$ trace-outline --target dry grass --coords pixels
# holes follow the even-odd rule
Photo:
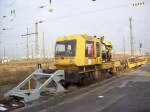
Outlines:
[[[0,86],[3,85],[11,83],[19,83],[17,82],[23,79],[28,75],[35,69],[37,64],[40,63],[42,63],[42,66],[47,67],[51,67],[49,66],[54,67],[52,66],[53,64],[53,63],[52,59],[39,60],[39,59],[37,60],[20,60],[12,61],[8,63],[4,64],[0,64]]]
[[[29,61],[22,60],[24,61],[19,61],[13,62],[15,61],[8,63],[4,64],[0,64],[0,96],[1,96],[7,91],[12,88],[16,85],[21,81],[23,80],[35,70],[36,68],[37,63],[41,63],[44,65],[42,66],[49,67],[53,67],[53,62],[48,60],[41,61],[37,60],[38,61],[34,60],[27,60]]]
[[[30,68],[16,67],[11,67],[7,68],[9,67],[3,67],[5,68],[1,68],[0,71],[0,86],[9,84],[14,83],[14,84],[21,80],[31,73],[33,70],[33,68],[28,67]]]
[[[12,88],[16,85],[26,77],[33,71],[33,68],[29,67],[26,68],[18,66],[19,67],[8,67],[4,66],[6,67],[1,67],[0,70],[0,96],[1,96],[7,91]]]

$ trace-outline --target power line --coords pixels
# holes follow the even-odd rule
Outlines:
[[[69,18],[83,16],[89,14],[97,13],[107,11],[118,8],[127,7],[130,5],[124,4],[122,5],[120,5],[112,7],[105,8],[101,9],[97,9],[83,12],[79,12],[78,14],[74,14],[70,16],[66,16],[55,18],[54,19],[55,21],[63,19],[68,19]],[[46,21],[50,18],[49,17],[45,19],[43,20]]]
[[[97,9],[83,12],[79,12],[78,14],[74,14],[70,16],[66,16],[55,18],[54,17],[54,21],[60,20],[63,19],[68,19],[69,18],[83,16],[89,14],[97,13],[111,10],[119,8],[128,7],[131,5],[127,4],[123,4],[121,5],[115,6],[101,9]],[[149,1],[150,3],[150,0],[146,0],[148,1],[144,1],[144,5],[146,5]],[[45,19],[43,20],[46,21],[50,18],[49,17]],[[132,4],[132,3],[131,2],[131,4]]]
[[[84,16],[84,15],[97,13],[105,11],[107,11],[119,8],[125,7],[129,7],[131,5],[127,4],[124,4],[116,6],[100,9],[97,9],[88,11],[80,12],[77,14],[75,14],[67,16],[68,15],[65,16],[53,18],[55,22],[56,21],[61,20],[63,19],[66,19],[74,17]],[[49,21],[49,19],[50,17],[45,18],[47,19],[41,19],[44,21]],[[148,1],[143,1],[146,3],[150,2],[150,0],[146,0]],[[52,19],[51,21],[53,21]]]

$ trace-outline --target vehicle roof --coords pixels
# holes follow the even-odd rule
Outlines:
[[[72,34],[74,35],[61,36],[57,37],[56,41],[60,41],[71,40],[76,39],[74,40],[79,39],[83,39],[91,41],[99,41],[100,38],[98,38],[95,36],[89,36],[85,34]]]

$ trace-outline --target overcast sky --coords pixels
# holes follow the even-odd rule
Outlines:
[[[138,46],[139,40],[143,43],[143,50],[150,50],[150,17],[149,10],[150,12],[150,0],[144,0],[144,6],[136,7],[132,7],[131,4],[135,2],[140,2],[143,0],[97,0],[93,2],[92,0],[52,0],[51,6],[53,10],[52,12],[49,12],[49,0],[0,0],[0,37],[1,45],[0,43],[1,51],[1,55],[3,55],[3,50],[5,45],[6,53],[7,57],[26,57],[26,39],[21,37],[21,35],[26,33],[27,26],[29,28],[30,32],[34,32],[34,24],[39,21],[43,21],[43,23],[39,24],[39,37],[41,38],[43,32],[45,33],[45,37],[46,53],[49,56],[53,56],[54,50],[55,40],[57,36],[72,34],[85,34],[101,36],[105,35],[105,39],[111,41],[113,44],[114,51],[122,51],[123,47],[122,42],[123,44],[123,37],[125,38],[126,48],[127,51],[130,50],[129,41],[129,17],[132,17],[134,42],[135,49],[138,50]],[[34,35],[32,35],[29,40],[30,52],[31,55],[31,47],[34,46]],[[15,16],[13,13],[11,16],[11,10],[15,10]],[[44,6],[44,8],[40,8],[40,6]],[[2,30],[4,28],[7,30]]]

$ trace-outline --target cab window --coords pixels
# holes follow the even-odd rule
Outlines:
[[[55,55],[58,56],[75,56],[76,42],[76,40],[68,40],[70,41],[66,40],[68,41],[57,42],[55,48]]]
[[[94,42],[90,41],[86,41],[85,48],[85,56],[88,57],[94,57]]]

